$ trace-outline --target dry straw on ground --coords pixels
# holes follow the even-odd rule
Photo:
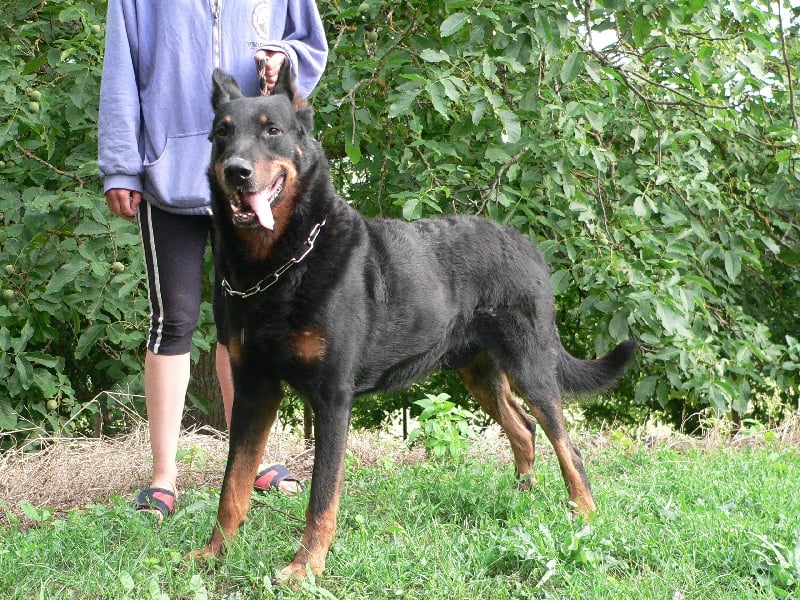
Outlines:
[[[147,427],[143,422],[127,435],[114,437],[67,439],[61,438],[49,440],[43,449],[35,451],[10,450],[0,453],[0,524],[7,524],[12,516],[25,519],[22,506],[26,503],[36,508],[49,508],[60,514],[70,509],[106,502],[113,496],[133,497],[135,491],[148,485],[152,466]],[[179,452],[179,489],[221,485],[228,446],[226,434],[205,427],[183,432]],[[283,463],[304,481],[310,479],[314,453],[300,436],[278,429],[272,432],[263,460],[264,464]],[[399,460],[421,460],[425,454],[419,449],[407,449],[384,436],[356,433],[350,436],[349,451],[361,465],[369,466],[384,455]]]
[[[38,508],[47,507],[60,514],[70,509],[108,501],[113,496],[133,497],[134,491],[148,485],[151,465],[147,427],[142,423],[128,435],[95,439],[53,439],[41,450],[34,452],[15,450],[0,452],[0,524],[7,524],[11,517],[22,517],[24,502]],[[629,437],[623,446],[669,447],[681,452],[693,448],[703,450],[723,446],[800,445],[800,414],[779,427],[769,431],[750,431],[732,438],[725,424],[715,425],[701,438],[678,434],[663,427],[640,431],[634,444]],[[179,489],[220,485],[227,453],[227,437],[222,433],[205,428],[184,432],[181,440]],[[367,467],[385,459],[401,462],[417,462],[425,459],[424,451],[419,447],[407,448],[398,435],[352,432],[347,449],[359,465]],[[313,450],[308,448],[302,438],[290,432],[276,430],[272,434],[263,462],[285,464],[302,479],[309,480],[313,463]],[[511,452],[503,435],[497,428],[490,428],[473,444],[471,452],[483,456],[493,454],[511,466]],[[601,434],[575,434],[576,445],[590,455],[620,443],[619,436]],[[537,448],[538,455],[548,457],[552,452],[548,444],[539,442]]]

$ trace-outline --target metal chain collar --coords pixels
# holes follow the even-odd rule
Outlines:
[[[313,250],[315,242],[319,234],[321,229],[326,223],[326,218],[321,222],[316,224],[311,231],[305,243],[306,247],[300,255],[292,258],[283,265],[272,274],[261,280],[253,286],[244,291],[239,291],[234,289],[225,278],[222,279],[221,286],[226,295],[241,298],[248,298],[266,290],[275,284],[283,274],[293,266],[305,259],[308,254]]]

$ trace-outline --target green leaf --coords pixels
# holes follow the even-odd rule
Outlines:
[[[59,367],[63,359],[51,356],[51,355],[41,352],[30,352],[25,355],[33,363],[51,369],[55,369]]]
[[[66,285],[75,281],[76,274],[85,267],[81,264],[72,263],[63,265],[60,269],[55,272],[48,282],[45,292],[49,295],[55,294],[63,289]]]
[[[15,358],[16,371],[22,388],[26,390],[30,387],[33,375],[33,368],[29,361],[24,358],[20,355],[16,355]]]
[[[567,84],[574,80],[579,74],[583,66],[584,55],[583,52],[575,52],[570,54],[564,62],[560,71],[560,79],[562,83]]]
[[[659,377],[654,375],[646,377],[640,381],[636,388],[635,397],[635,401],[637,404],[644,405],[654,396],[659,379]]]
[[[737,252],[732,251],[725,254],[724,261],[726,274],[732,283],[735,283],[741,272],[741,258]]]
[[[708,291],[712,293],[717,293],[714,287],[708,279],[700,276],[688,275],[684,277],[685,281],[697,284]]]
[[[349,159],[353,165],[357,165],[361,161],[362,155],[359,140],[357,135],[355,139],[350,135],[345,135],[345,151]]]
[[[521,125],[515,113],[509,110],[501,109],[497,109],[496,113],[502,123],[503,129],[501,133],[501,140],[505,143],[513,144],[519,141],[521,134]]]
[[[486,100],[480,100],[474,104],[471,114],[471,120],[473,124],[477,126],[480,122],[484,114],[488,104]]]
[[[587,109],[585,112],[585,116],[590,125],[592,129],[599,133],[603,133],[603,114],[598,112],[592,111]]]
[[[697,92],[702,95],[705,94],[705,90],[700,73],[696,70],[692,70],[690,77],[691,82]]]
[[[99,340],[103,337],[105,333],[106,325],[102,324],[95,324],[85,330],[78,340],[75,350],[75,358],[80,359],[85,358],[94,347]]]
[[[452,36],[460,30],[469,20],[469,16],[464,13],[454,13],[448,17],[441,23],[440,30],[440,35],[444,38]]]
[[[78,224],[73,231],[74,234],[80,236],[107,236],[109,233],[109,229],[107,225],[90,220],[86,220]]]
[[[627,319],[628,319],[628,310],[620,310],[615,312],[609,324],[609,332],[614,339],[619,340],[624,340],[629,338],[629,332]]]
[[[435,50],[427,48],[420,53],[420,57],[426,62],[431,63],[448,62],[450,61],[450,57],[447,53],[442,50]]]
[[[569,288],[571,281],[571,274],[569,270],[565,269],[561,269],[551,273],[551,284],[554,294],[557,295],[564,293]]]
[[[448,106],[445,97],[445,91],[443,85],[438,81],[432,83],[429,87],[429,94],[432,104],[436,111],[446,119],[449,119]]]
[[[0,430],[4,430],[8,431],[13,430],[17,427],[18,421],[17,415],[13,408],[12,404],[6,399],[0,398]]]
[[[652,30],[653,25],[650,19],[644,16],[640,16],[635,20],[631,31],[634,43],[637,47],[641,47],[648,39]]]
[[[419,198],[409,198],[403,205],[402,214],[404,219],[409,221],[419,219],[421,216],[421,204]]]
[[[493,163],[500,164],[504,164],[511,160],[512,156],[501,147],[494,146],[490,146],[486,151],[484,155],[485,159]]]
[[[680,315],[668,306],[660,303],[656,305],[656,313],[662,325],[668,334],[680,334],[685,337],[690,337],[691,333],[684,315]]]
[[[42,54],[27,62],[26,63],[22,71],[24,75],[30,75],[37,72],[47,61],[47,54]]]
[[[422,89],[416,88],[404,92],[402,96],[391,104],[388,109],[388,118],[395,118],[401,115],[407,114],[411,111],[411,107],[417,97],[420,93]]]

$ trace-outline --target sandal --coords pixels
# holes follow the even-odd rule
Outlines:
[[[156,518],[159,525],[166,518],[173,513],[177,497],[176,491],[158,487],[152,487],[143,490],[139,493],[135,500],[134,504],[136,512],[153,514]]]
[[[254,483],[254,488],[259,491],[268,491],[273,490],[280,491],[290,496],[294,495],[298,492],[292,492],[281,490],[279,486],[283,482],[292,482],[297,484],[300,492],[304,492],[305,488],[297,477],[288,470],[284,465],[276,464],[259,470]]]

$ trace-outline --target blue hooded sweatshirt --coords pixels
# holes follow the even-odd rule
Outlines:
[[[327,58],[327,43],[315,0],[109,0],[99,116],[99,169],[105,192],[113,187],[141,192],[145,200],[166,211],[181,214],[210,214],[210,196],[207,174],[211,147],[208,137],[213,118],[211,103],[211,74],[216,66],[235,76],[246,95],[259,95],[258,80],[253,55],[260,49],[284,52],[293,67],[300,93],[308,96],[321,77]]]

